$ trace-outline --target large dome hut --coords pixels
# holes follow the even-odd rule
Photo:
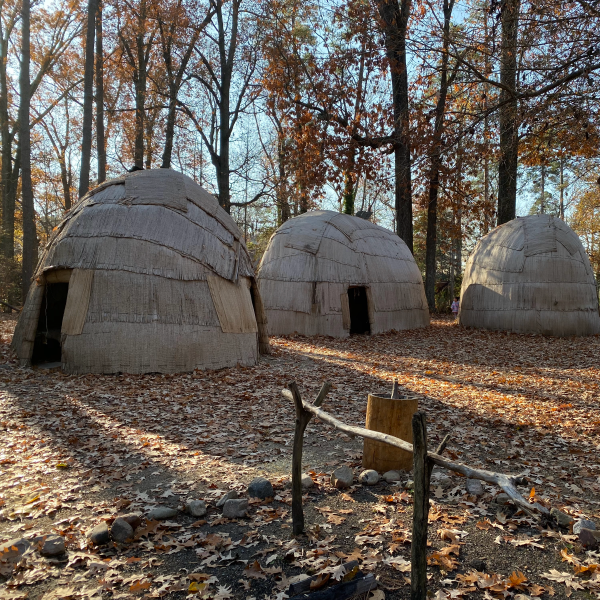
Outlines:
[[[260,265],[258,276],[259,285],[268,321],[269,333],[273,335],[298,334],[345,337],[353,333],[376,333],[428,326],[429,316],[421,274],[409,249],[397,235],[364,219],[330,211],[323,210],[309,212],[288,221],[281,226],[272,237]]]
[[[546,215],[535,215],[513,220],[496,228],[479,241],[467,262],[462,285],[459,321],[464,326],[522,333],[535,333],[554,336],[587,335],[600,333],[600,323],[596,286],[589,259],[577,234],[559,218]]]
[[[39,263],[13,338],[13,346],[22,364],[60,361],[64,370],[71,373],[159,372],[166,373],[256,364],[259,351],[268,352],[268,340],[264,316],[251,262],[240,232],[232,219],[218,204],[215,198],[185,175],[167,169],[134,172],[102,184],[87,194],[67,215],[54,232]]]

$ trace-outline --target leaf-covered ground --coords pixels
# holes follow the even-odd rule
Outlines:
[[[285,598],[289,578],[301,573],[323,574],[322,581],[341,577],[339,563],[358,558],[363,572],[372,572],[380,579],[379,598],[409,598],[411,495],[402,485],[355,486],[344,493],[329,487],[329,473],[343,463],[360,472],[362,442],[312,420],[305,440],[305,469],[318,484],[304,498],[309,535],[292,539],[289,479],[294,412],[279,391],[294,379],[305,397],[314,397],[325,379],[334,384],[323,408],[350,424],[364,425],[367,393],[391,389],[392,379],[421,396],[420,407],[427,412],[430,446],[451,434],[447,455],[471,465],[528,476],[530,484],[520,491],[576,517],[599,521],[600,337],[559,339],[467,330],[446,319],[435,319],[429,329],[342,340],[323,338],[274,338],[272,355],[255,367],[177,375],[66,376],[59,371],[19,369],[8,348],[15,319],[0,321],[0,544],[9,539],[59,533],[67,540],[67,554],[50,560],[33,550],[14,568],[0,562],[0,598],[128,598],[132,597]],[[436,598],[600,598],[600,555],[582,549],[574,536],[493,501],[501,490],[486,485],[483,497],[467,496],[464,478],[436,470],[433,477],[430,525],[430,588]],[[93,548],[86,536],[90,528],[121,513],[145,513],[156,504],[177,508],[194,499],[205,499],[210,510],[200,521],[182,512],[168,522],[150,522],[137,530],[134,543]],[[251,504],[247,518],[229,522],[214,505],[229,488],[244,494],[249,481],[260,474],[275,483],[275,501]]]

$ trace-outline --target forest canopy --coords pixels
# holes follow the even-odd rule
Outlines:
[[[441,280],[457,286],[467,252],[482,235],[519,214],[550,213],[566,220],[579,234],[600,278],[600,171],[598,167],[600,70],[600,4],[594,0],[531,2],[523,0],[334,0],[330,2],[275,0],[121,0],[57,1],[1,0],[0,38],[1,232],[0,300],[16,307],[23,303],[40,251],[63,216],[89,189],[130,169],[172,168],[184,172],[212,193],[237,222],[256,261],[274,230],[289,218],[318,207],[366,217],[397,232],[413,252],[423,272],[430,309],[440,308],[435,291]]]

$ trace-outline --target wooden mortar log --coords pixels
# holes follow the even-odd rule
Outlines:
[[[406,395],[397,399],[369,393],[366,418],[366,429],[390,435],[412,444],[412,416],[418,409],[418,397]],[[413,464],[413,453],[389,445],[384,443],[364,438],[363,453],[363,468],[375,470],[381,473],[392,470],[398,470],[411,471]]]

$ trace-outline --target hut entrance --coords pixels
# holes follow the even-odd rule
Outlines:
[[[47,279],[44,289],[44,295],[41,304],[31,362],[33,364],[61,362],[61,332],[69,288],[68,280],[56,281],[57,277],[53,277],[55,281],[50,284]],[[65,279],[71,274],[69,270],[60,279]]]
[[[370,334],[370,326],[368,304],[367,291],[365,287],[349,287],[348,294],[350,318],[350,334]]]

